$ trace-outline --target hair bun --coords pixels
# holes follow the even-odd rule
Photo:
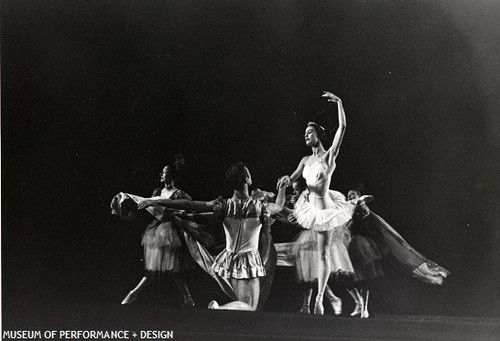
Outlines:
[[[311,126],[312,126],[316,129],[317,129],[321,130],[325,132],[326,131],[325,128],[315,122],[311,121],[306,125]]]

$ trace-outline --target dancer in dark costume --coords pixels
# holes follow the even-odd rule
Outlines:
[[[369,296],[371,283],[378,278],[382,277],[384,274],[382,263],[382,257],[379,249],[376,243],[370,237],[370,232],[363,220],[370,214],[370,210],[365,203],[360,203],[356,208],[354,216],[353,223],[350,227],[351,233],[351,239],[348,249],[355,273],[355,279],[352,285],[347,289],[349,293],[353,298],[355,302],[355,307],[350,316],[358,316],[362,318],[369,318],[368,306]],[[352,190],[348,192],[347,200],[354,200],[361,196],[360,192]]]
[[[160,197],[144,199],[139,203],[138,208],[142,209],[154,205],[160,205],[170,208],[201,212],[208,212],[213,211],[222,220],[226,237],[226,247],[217,257],[213,263],[212,270],[219,276],[230,280],[235,295],[237,300],[221,306],[215,301],[210,302],[209,309],[248,310],[253,311],[258,309],[262,280],[267,288],[272,280],[266,270],[265,265],[274,249],[270,235],[269,224],[269,210],[264,202],[250,197],[248,188],[253,182],[248,168],[241,162],[232,166],[226,173],[226,178],[234,189],[233,196],[228,199],[217,199],[213,201],[166,200]],[[265,238],[264,247],[259,248],[259,239]],[[279,194],[284,200],[284,187]],[[272,210],[274,211],[281,210],[282,206]]]
[[[356,209],[354,222],[351,228],[352,238],[349,247],[349,252],[355,271],[356,282],[349,292],[357,304],[351,316],[369,317],[368,306],[370,283],[377,278],[383,276],[383,264],[389,265],[408,275],[415,277],[427,283],[440,285],[449,274],[449,271],[428,259],[410,246],[390,225],[368,208],[365,203],[360,203]],[[362,191],[359,187],[348,192],[348,200],[355,200],[362,195]]]
[[[336,161],[346,127],[346,118],[341,99],[328,91],[323,94],[329,101],[337,104],[339,125],[330,148],[326,151],[321,140],[321,135],[326,135],[324,128],[313,122],[309,123],[305,131],[305,139],[306,145],[311,147],[312,155],[303,158],[291,176],[284,176],[278,180],[278,188],[289,185],[302,174],[306,181],[308,189],[308,195],[301,196],[296,205],[294,213],[298,223],[304,228],[313,230],[317,239],[317,256],[318,292],[313,313],[322,315],[324,311],[323,304],[323,295],[329,278],[332,273],[338,275],[348,275],[353,273],[352,265],[345,244],[345,237],[357,203],[372,198],[368,196],[362,197],[355,202],[347,202],[341,193],[329,191],[332,175],[336,166]]]
[[[167,274],[171,274],[180,292],[182,293],[184,300],[182,307],[192,307],[195,305],[186,282],[186,272],[192,269],[195,265],[187,249],[183,235],[179,232],[178,228],[172,218],[173,210],[165,210],[160,219],[155,219],[152,223],[148,225],[143,235],[142,244],[144,248],[144,263],[146,272],[136,287],[129,292],[126,297],[122,300],[121,304],[126,305],[135,301],[140,293],[156,278],[161,278]],[[182,165],[177,160],[174,164],[165,166],[160,174],[160,181],[164,184],[163,188],[157,188],[153,193],[154,197],[159,196],[167,200],[180,199],[191,200],[191,197],[183,191],[175,187],[175,182],[179,174],[179,170]]]

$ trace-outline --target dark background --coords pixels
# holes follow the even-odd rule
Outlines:
[[[2,1],[2,302],[4,314],[17,313],[34,305],[74,304],[117,304],[142,276],[140,237],[144,226],[141,221],[125,222],[110,214],[109,201],[119,191],[148,196],[158,184],[160,170],[178,151],[186,155],[189,171],[183,186],[195,199],[212,199],[226,192],[221,185],[225,169],[234,161],[245,160],[253,174],[255,187],[272,190],[279,176],[293,172],[301,157],[309,152],[302,141],[305,124],[312,119],[332,130],[337,126],[336,112],[320,95],[327,89],[343,99],[348,125],[331,187],[344,192],[361,180],[376,199],[370,207],[390,223],[418,250],[453,272],[444,287],[432,286],[392,273],[375,286],[370,308],[376,313],[481,316],[500,316],[499,153],[500,63],[500,1],[265,1],[257,3],[241,1]],[[290,269],[278,269],[274,291],[265,309],[271,311],[295,311],[301,303]],[[137,304],[181,304],[174,286],[170,283],[154,286]],[[200,307],[219,294],[211,279],[197,271],[192,278],[192,291]]]

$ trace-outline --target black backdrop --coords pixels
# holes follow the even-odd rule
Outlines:
[[[307,150],[302,137],[306,122],[313,119],[333,130],[337,113],[319,96],[327,89],[343,99],[348,126],[331,187],[343,191],[361,180],[376,199],[371,208],[391,223],[414,247],[453,272],[445,287],[429,286],[397,275],[388,277],[373,297],[377,313],[499,316],[500,246],[498,203],[500,76],[500,3],[492,1],[266,1],[255,3],[244,1],[22,1],[2,1],[2,293],[4,312],[17,303],[28,305],[40,302],[118,302],[141,276],[140,223],[123,222],[110,215],[109,201],[116,192],[123,191],[147,196],[158,183],[158,171],[180,151],[187,157],[189,176],[183,187],[196,199],[210,199],[226,192],[220,187],[224,171],[233,161],[244,160],[252,171],[256,187],[273,190],[277,177],[292,172]],[[287,310],[280,296],[271,298],[267,310]],[[278,272],[277,284],[293,286],[286,273]]]

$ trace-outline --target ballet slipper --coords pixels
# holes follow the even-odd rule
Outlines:
[[[361,301],[355,301],[356,305],[353,311],[350,315],[350,316],[354,317],[359,315],[361,316],[363,311],[363,307],[364,305],[363,300],[359,300]]]
[[[318,293],[316,297],[314,310],[314,314],[317,315],[322,315],[324,314],[323,299],[323,293]]]
[[[219,305],[217,301],[213,300],[211,301],[210,301],[208,305],[208,309],[218,309],[219,307]]]
[[[310,314],[310,306],[308,305],[303,305],[298,312],[302,314]]]
[[[122,301],[121,304],[123,305],[127,305],[133,302],[137,299],[138,295],[137,292],[133,291],[130,291],[127,295]]]
[[[367,290],[366,293],[366,297],[365,297],[363,309],[361,314],[361,318],[369,318],[368,306],[369,298],[369,290]]]
[[[330,300],[330,302],[331,304],[335,315],[337,316],[342,314],[342,300],[339,298],[335,300]]]

